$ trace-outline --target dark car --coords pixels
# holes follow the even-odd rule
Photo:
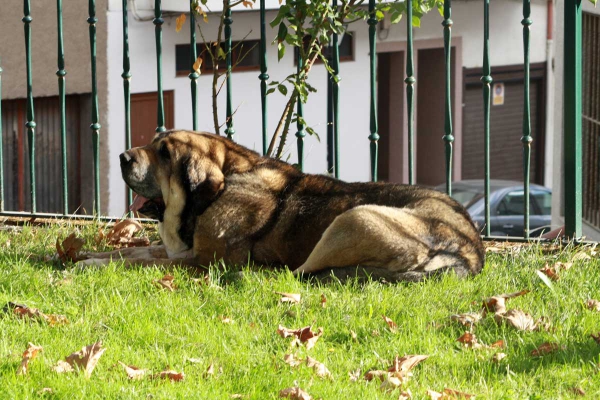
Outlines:
[[[492,236],[513,236],[522,237],[524,233],[524,193],[523,182],[502,180],[490,180],[490,221],[491,225],[490,232]],[[452,183],[452,197],[465,206],[479,229],[483,230],[485,225],[484,180],[465,180]],[[551,218],[551,190],[540,185],[530,184],[530,236],[538,236],[550,230]],[[436,190],[445,191],[445,184],[436,186]]]

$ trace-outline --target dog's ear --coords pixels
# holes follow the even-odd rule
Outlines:
[[[224,175],[218,166],[209,158],[202,158],[197,155],[193,155],[183,162],[183,181],[187,189],[192,194],[192,201],[197,202],[210,202],[220,193],[224,186]]]

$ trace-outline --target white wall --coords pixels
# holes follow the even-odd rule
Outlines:
[[[342,179],[352,181],[365,181],[369,179],[369,68],[368,25],[362,21],[350,26],[349,31],[354,32],[356,61],[341,63],[340,70],[341,81],[340,96],[341,121],[340,126],[340,166]],[[120,175],[118,154],[124,150],[124,124],[122,74],[122,16],[119,3],[112,0],[108,12],[108,77],[109,108],[107,112],[111,129],[107,132],[109,143],[110,215],[122,214],[125,188]],[[233,107],[238,109],[234,117],[235,141],[258,151],[262,149],[261,128],[261,110],[258,71],[233,73]],[[490,29],[492,65],[522,64],[522,7],[520,1],[494,1],[491,6],[492,21]],[[175,77],[175,44],[189,43],[189,18],[181,32],[175,33],[175,17],[165,17],[163,28],[163,90],[175,90],[175,127],[189,130],[192,124],[189,77]],[[320,134],[321,142],[308,135],[305,140],[305,168],[308,172],[323,173],[326,169],[326,73],[322,65],[316,65],[311,72],[310,83],[318,89],[318,93],[311,94],[304,110],[307,122]],[[141,22],[135,21],[130,13],[129,27],[132,93],[156,91],[156,69],[154,35],[154,26],[151,21]],[[469,1],[453,3],[453,37],[462,36],[463,50],[463,65],[468,68],[482,66],[482,4]],[[545,2],[534,1],[532,5],[532,31],[531,62],[545,61],[545,39],[546,25]],[[210,87],[212,76],[201,76],[199,80],[199,130],[213,131]],[[259,39],[258,12],[233,13],[233,40],[240,40],[250,32],[247,39]],[[280,80],[295,70],[291,50],[278,64],[276,47],[268,44],[268,71],[271,80]],[[435,10],[423,18],[422,27],[415,30],[414,40],[442,38],[441,16]],[[273,132],[284,105],[284,98],[277,92],[268,96],[269,132]],[[404,20],[390,29],[386,42],[405,40],[406,25]],[[201,24],[208,40],[214,39],[216,28],[216,17],[209,18],[209,24]],[[296,162],[296,139],[290,135],[287,146],[290,162]],[[224,121],[225,99],[224,90],[220,100],[220,120]],[[268,29],[267,38],[275,38],[276,31]],[[267,12],[267,21],[274,19],[275,12]]]

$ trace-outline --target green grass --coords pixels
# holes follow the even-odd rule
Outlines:
[[[386,393],[379,390],[379,382],[350,381],[348,372],[361,368],[361,375],[371,369],[387,369],[395,355],[424,354],[431,356],[416,367],[408,386],[416,398],[426,398],[426,390],[456,389],[488,399],[549,399],[577,397],[570,389],[577,386],[587,392],[587,398],[600,398],[599,347],[589,336],[600,331],[600,313],[585,308],[587,298],[600,299],[600,259],[578,261],[550,288],[534,273],[547,261],[569,261],[579,249],[569,249],[546,255],[538,245],[488,256],[484,273],[472,279],[459,280],[451,276],[418,284],[347,283],[321,284],[296,280],[288,271],[250,271],[246,266],[242,275],[232,266],[229,271],[210,269],[212,286],[198,285],[190,271],[180,269],[173,272],[178,289],[171,293],[152,284],[166,272],[158,268],[125,269],[119,262],[103,268],[79,269],[38,260],[55,252],[53,243],[75,229],[66,223],[50,227],[24,227],[20,233],[0,231],[0,307],[11,300],[48,313],[63,314],[71,321],[68,325],[56,326],[0,314],[0,398],[14,399],[37,398],[169,398],[229,399],[232,394],[242,394],[251,399],[275,399],[280,390],[297,384],[317,399],[397,399],[400,392]],[[552,323],[549,331],[523,332],[495,323],[490,315],[473,328],[481,342],[488,344],[504,339],[506,349],[464,350],[456,340],[466,330],[448,318],[452,314],[478,311],[484,298],[523,289],[531,290],[530,294],[507,301],[508,308],[520,308],[536,317],[547,316]],[[58,374],[50,369],[59,360],[101,339],[106,349],[90,379],[76,373]],[[291,329],[311,325],[325,329],[314,349],[290,348],[290,340],[279,337],[276,332],[279,323]],[[130,381],[117,361],[158,372],[168,367],[186,374],[181,383],[148,379]],[[285,354],[294,351],[299,358],[309,355],[328,366],[334,380],[320,379],[306,365],[292,368],[282,361]],[[31,363],[27,377],[14,374],[29,341],[45,348]],[[529,352],[544,342],[558,342],[563,349],[536,359]],[[302,293],[301,304],[281,304],[275,291]],[[387,315],[398,324],[397,332],[390,332],[381,315]],[[508,355],[498,366],[489,360],[499,350]],[[97,227],[87,227],[82,233],[91,245]],[[215,364],[216,375],[207,377],[203,374],[211,363]],[[234,324],[221,323],[222,315],[234,319]],[[321,294],[327,296],[326,308],[321,307]],[[41,388],[51,388],[53,393],[40,395]],[[55,284],[67,276],[67,284]]]

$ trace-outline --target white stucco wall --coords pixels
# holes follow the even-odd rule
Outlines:
[[[369,179],[369,56],[367,24],[361,21],[350,26],[349,31],[354,32],[356,61],[340,63],[341,84],[340,165],[342,179],[352,181],[364,181]],[[116,216],[122,214],[125,188],[120,175],[118,154],[124,150],[124,124],[122,74],[122,14],[119,1],[110,0],[108,14],[108,83],[109,105],[107,112],[111,129],[107,134],[109,142],[109,163],[108,167],[110,198],[109,213]],[[522,64],[522,6],[519,0],[494,1],[491,5],[492,22],[490,28],[492,65]],[[235,141],[260,152],[261,146],[261,113],[258,71],[233,73],[233,107],[238,109],[234,117]],[[175,127],[187,129],[192,127],[189,77],[175,77],[175,44],[189,43],[189,18],[180,34],[175,32],[175,17],[165,17],[163,28],[163,90],[174,90],[175,102]],[[311,95],[304,111],[308,124],[317,130],[322,142],[308,135],[305,140],[305,168],[308,172],[323,173],[326,169],[326,73],[323,65],[316,65],[311,72],[310,82],[319,92]],[[130,14],[129,26],[132,93],[156,91],[156,69],[154,35],[154,26],[151,21],[139,22]],[[462,37],[463,66],[469,68],[482,66],[482,2],[454,1],[453,6],[453,37]],[[532,7],[531,62],[545,62],[546,2],[535,0]],[[212,76],[201,76],[199,80],[199,129],[213,132],[210,88]],[[260,38],[257,12],[234,13],[233,40],[240,40],[247,35],[249,40]],[[268,45],[268,72],[272,80],[279,80],[295,70],[291,50],[278,64],[276,47]],[[443,33],[441,24],[442,18],[435,10],[423,18],[421,27],[414,30],[414,40],[441,38]],[[278,92],[268,96],[269,132],[273,132],[284,105],[284,99]],[[391,27],[385,42],[405,41],[406,24],[404,20],[399,24]],[[207,24],[201,23],[207,39],[213,39],[217,21],[213,16]],[[296,161],[295,137],[289,136],[287,150],[291,163]],[[224,121],[225,99],[224,90],[220,100],[220,120]],[[274,38],[277,31],[267,30],[268,38]],[[272,20],[276,12],[267,12],[267,20]]]

